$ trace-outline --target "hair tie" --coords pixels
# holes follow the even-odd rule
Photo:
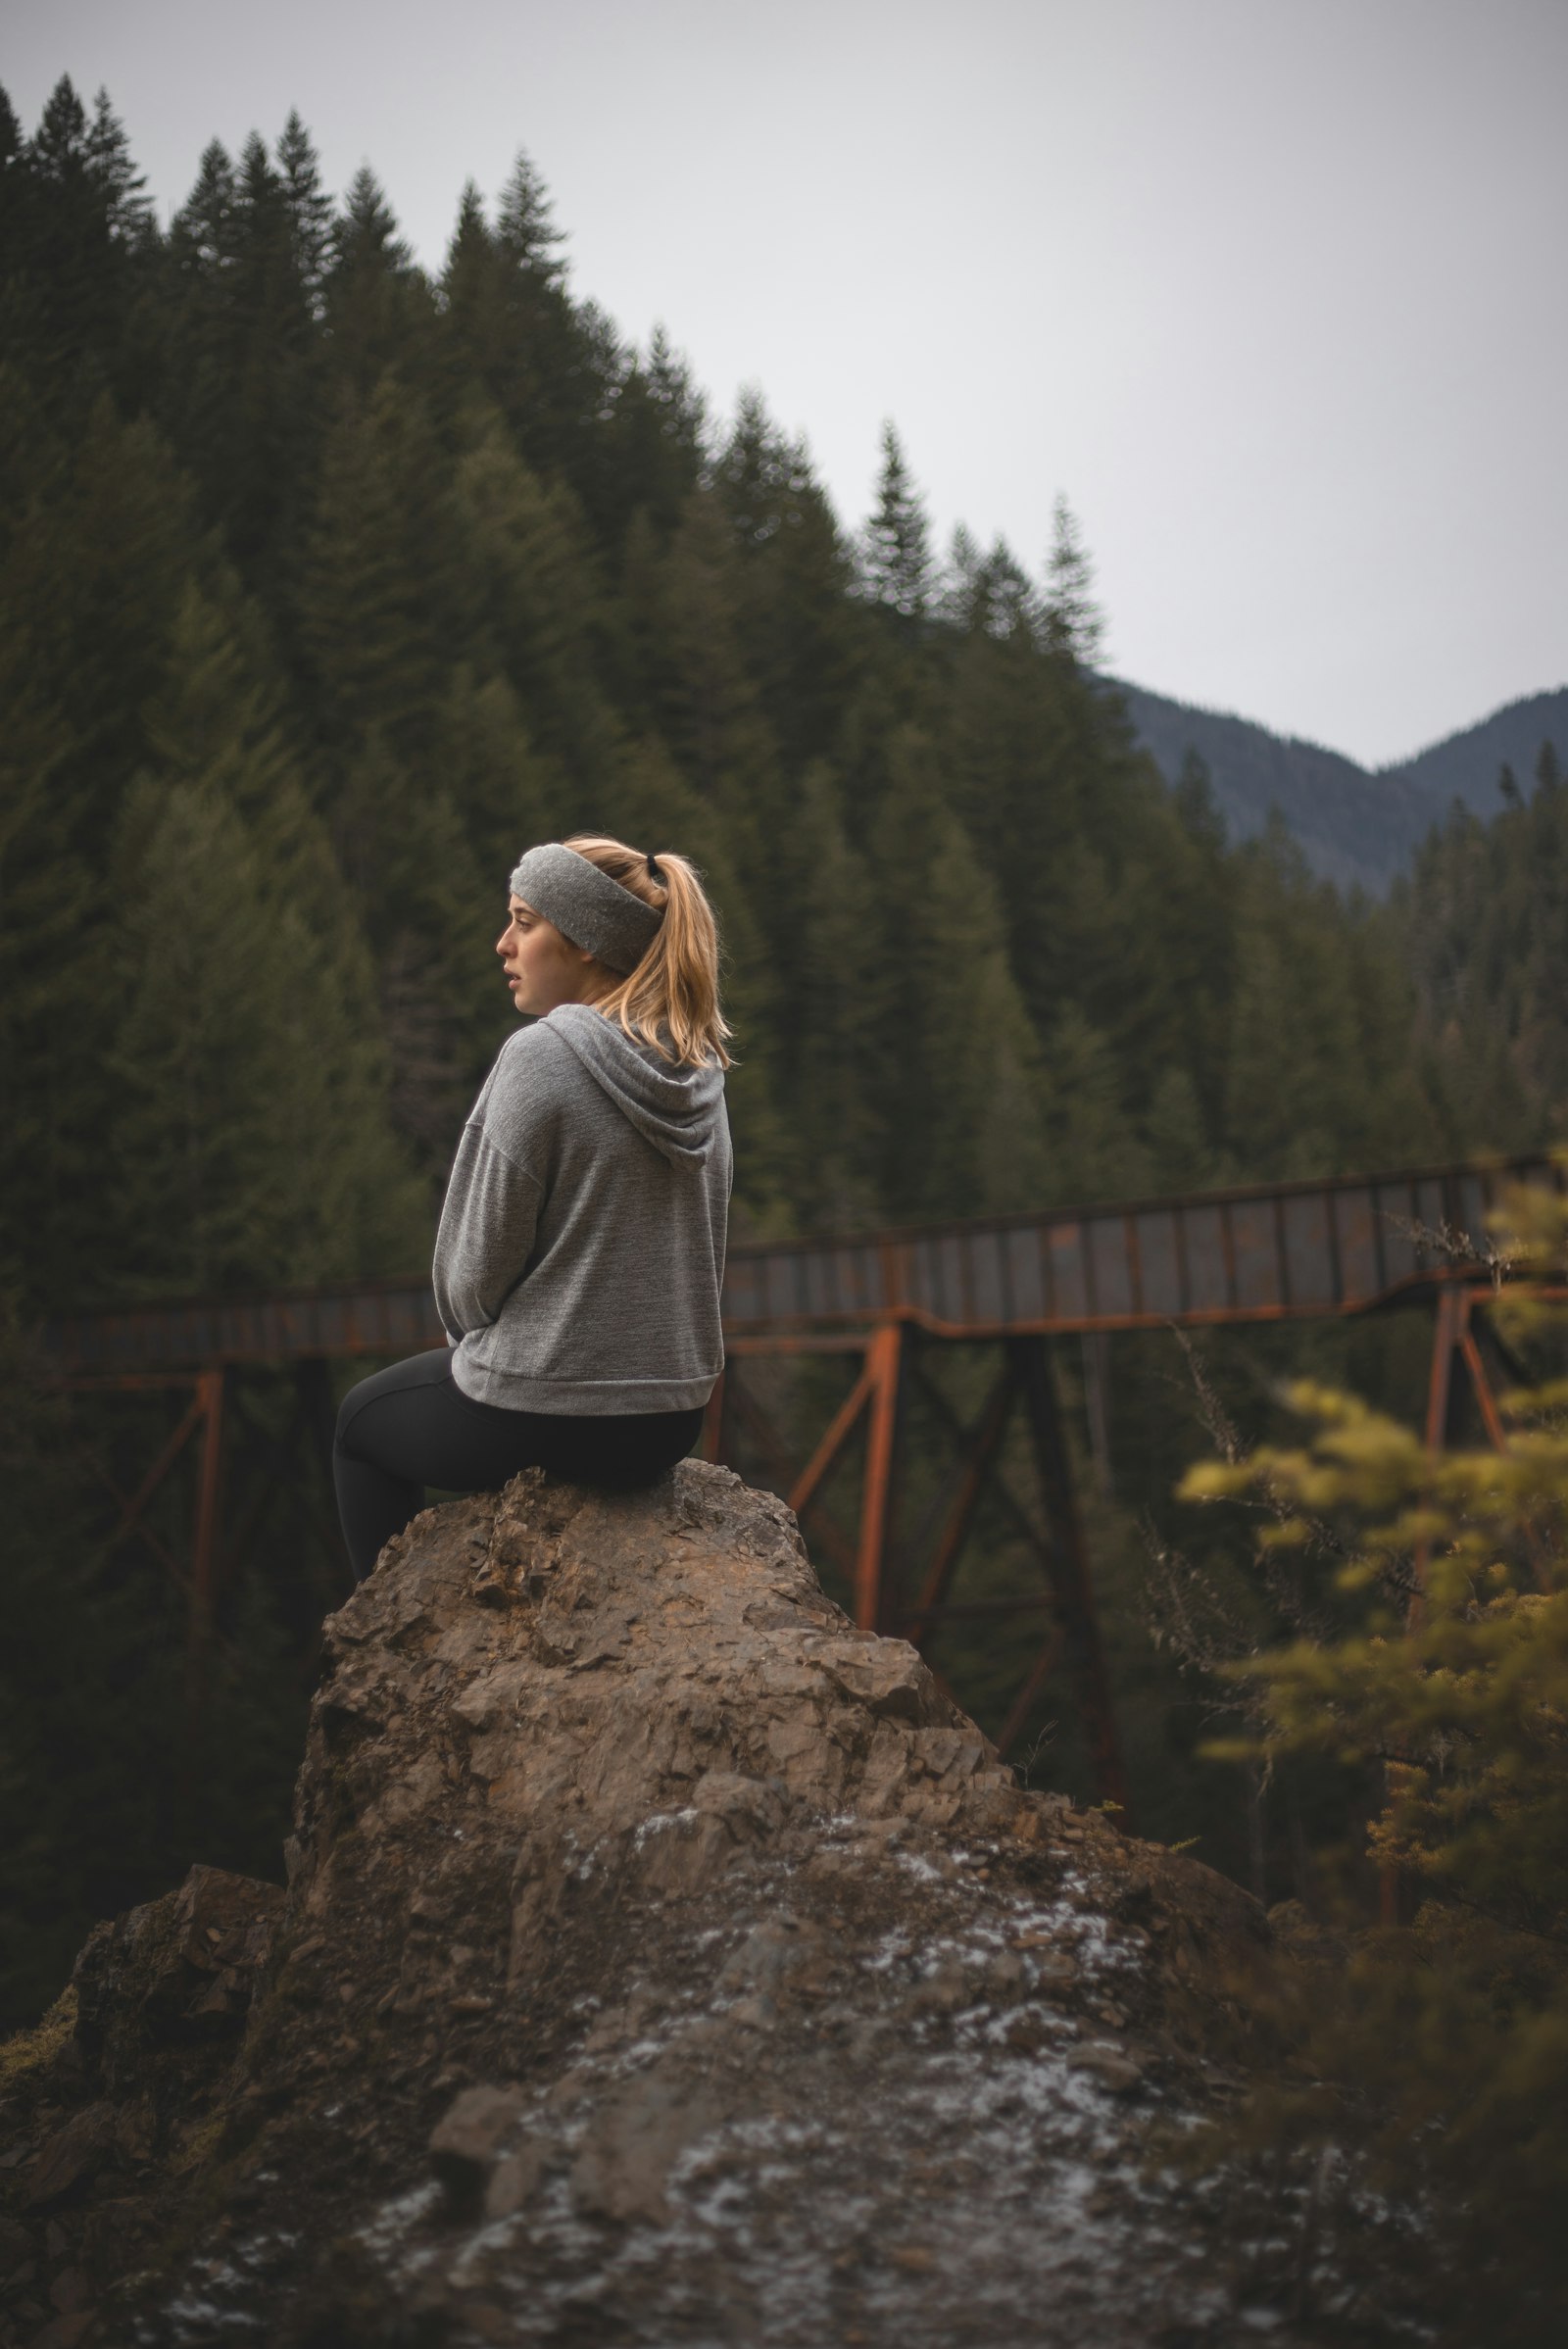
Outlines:
[[[651,851],[647,856],[646,860],[649,877],[657,883],[664,884],[664,877],[654,855]]]

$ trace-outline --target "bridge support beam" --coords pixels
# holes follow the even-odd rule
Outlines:
[[[296,1579],[309,1566],[309,1585],[289,1589],[290,1631],[301,1640],[301,1670],[313,1672],[320,1618],[350,1588],[347,1562],[330,1501],[330,1448],[334,1415],[328,1365],[315,1356],[292,1365],[292,1411],[279,1411],[273,1382],[233,1364],[217,1363],[193,1369],[77,1375],[59,1384],[86,1406],[172,1395],[175,1404],[149,1465],[133,1485],[121,1469],[131,1430],[98,1409],[84,1434],[83,1455],[113,1504],[101,1522],[101,1540],[110,1554],[141,1551],[155,1557],[181,1597],[184,1616],[184,1689],[194,1738],[206,1718],[215,1648],[221,1648],[228,1586],[281,1506],[289,1515],[289,1554]]]
[[[196,1401],[204,1423],[193,1534],[189,1614],[188,1699],[194,1714],[205,1705],[208,1652],[212,1637],[219,1566],[220,1516],[227,1374],[222,1365],[199,1373]]]
[[[1046,1617],[1040,1640],[997,1735],[998,1750],[1006,1755],[1022,1737],[1043,1690],[1060,1664],[1067,1667],[1097,1792],[1125,1809],[1127,1791],[1064,1429],[1047,1341],[1031,1334],[1004,1341],[999,1373],[973,1425],[966,1428],[931,1373],[930,1355],[950,1341],[932,1339],[904,1318],[889,1318],[854,1341],[860,1367],[803,1467],[795,1467],[789,1445],[745,1383],[740,1360],[774,1350],[762,1337],[750,1337],[725,1373],[724,1403],[708,1423],[706,1455],[761,1471],[789,1502],[821,1554],[843,1576],[855,1620],[865,1629],[897,1634],[928,1652],[948,1625],[987,1618],[1002,1624]],[[953,1604],[950,1595],[982,1500],[990,1497],[1038,1562],[1045,1587],[1036,1595]],[[911,1395],[916,1390],[953,1446],[956,1459],[917,1530],[901,1541],[898,1527]],[[1002,1455],[1013,1411],[1021,1399],[1029,1431],[1039,1506],[1020,1503],[1002,1472]],[[852,1535],[826,1503],[826,1490],[856,1454],[859,1463],[858,1522]],[[791,1335],[776,1349],[787,1356],[813,1350],[809,1339]]]
[[[894,1499],[893,1483],[904,1371],[904,1329],[899,1322],[888,1322],[875,1334],[868,1348],[866,1362],[868,1422],[864,1481],[855,1581],[855,1620],[861,1629],[881,1631],[891,1595],[888,1586],[890,1534]]]
[[[1425,1446],[1433,1458],[1461,1441],[1466,1389],[1474,1403],[1487,1441],[1500,1453],[1507,1445],[1507,1433],[1487,1354],[1499,1359],[1505,1376],[1515,1368],[1495,1330],[1484,1318],[1494,1293],[1491,1284],[1461,1279],[1445,1284],[1438,1293],[1425,1422]],[[1549,1565],[1535,1534],[1527,1527],[1526,1542],[1535,1577],[1542,1590],[1549,1587]],[[1424,1544],[1412,1560],[1418,1582],[1424,1578],[1429,1554]],[[1543,1300],[1563,1301],[1560,1290],[1537,1287],[1532,1292]]]
[[[1028,1416],[1052,1553],[1051,1571],[1059,1622],[1059,1639],[1068,1654],[1095,1775],[1102,1798],[1127,1809],[1128,1793],[1101,1639],[1091,1579],[1053,1370],[1045,1339],[1026,1336],[1008,1343]],[[1043,1683],[1055,1651],[1049,1644],[1035,1670]],[[1018,1731],[1028,1714],[1015,1702]]]

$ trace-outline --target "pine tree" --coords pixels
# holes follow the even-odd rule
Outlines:
[[[1047,590],[1044,609],[1044,639],[1049,650],[1091,670],[1100,662],[1103,631],[1103,618],[1093,593],[1093,568],[1077,523],[1064,495],[1058,494],[1053,509],[1054,532],[1047,572]]]
[[[1152,1165],[1127,1104],[1125,1080],[1109,1038],[1092,1025],[1079,1005],[1065,1004],[1045,1038],[1044,1051],[1048,1105],[1049,1187],[1044,1204],[1067,1205],[1137,1197],[1152,1190]]]
[[[324,313],[324,283],[332,247],[332,206],[321,184],[318,158],[310,136],[297,111],[291,111],[276,145],[276,163],[282,185],[284,207],[289,225],[295,275],[306,296],[313,319],[318,321]]]
[[[88,175],[88,129],[86,113],[69,75],[63,75],[52,90],[27,152],[30,166],[41,180],[52,184],[58,199]]]
[[[1194,1077],[1185,1066],[1172,1065],[1160,1074],[1139,1125],[1138,1138],[1147,1153],[1152,1189],[1164,1193],[1197,1191],[1211,1186],[1219,1176],[1208,1124]]]
[[[1195,1188],[1200,1177],[1193,1169],[1213,1163],[1213,1138],[1221,1128],[1226,1044],[1226,1008],[1233,993],[1237,878],[1207,772],[1197,754],[1188,755],[1167,807],[1155,806],[1139,879],[1140,928],[1157,983],[1124,1033],[1133,1059],[1137,1089],[1150,1104],[1145,1130],[1161,1184]]]
[[[466,835],[472,866],[489,890],[514,867],[522,847],[560,837],[573,827],[572,787],[562,766],[541,751],[530,733],[516,688],[500,672],[481,676],[470,664],[462,663],[453,671],[437,728],[439,769]]]
[[[12,208],[19,194],[24,141],[20,122],[7,92],[0,87],[0,235],[11,237]]]
[[[928,520],[891,419],[881,429],[882,466],[878,483],[876,508],[865,529],[861,553],[861,566],[867,592],[873,602],[903,623],[917,628],[926,617],[932,597],[933,570]]]
[[[777,745],[760,710],[759,689],[748,667],[741,627],[739,561],[726,515],[716,496],[702,490],[689,499],[667,551],[661,552],[650,525],[629,547],[624,595],[638,661],[641,710],[647,722],[657,727],[703,799],[751,805],[756,776],[778,765]]]
[[[101,87],[95,96],[92,120],[86,133],[85,146],[88,172],[99,190],[111,238],[131,246],[143,245],[155,232],[153,210],[144,175],[136,170],[125,130],[113,110],[107,90]]]
[[[860,664],[861,643],[848,616],[854,566],[826,500],[814,478],[804,442],[787,437],[773,424],[759,394],[747,392],[740,399],[735,423],[713,468],[713,488],[728,517],[739,563],[741,640],[748,666],[759,685],[759,702],[790,765],[831,753]]]
[[[998,535],[988,553],[982,555],[968,531],[960,524],[954,533],[943,600],[945,612],[962,632],[1012,641],[1031,649],[1038,643],[1041,626],[1041,607],[1037,592],[1004,537]]]
[[[672,469],[683,496],[695,486],[703,454],[706,408],[700,389],[694,384],[687,362],[674,350],[662,324],[654,327],[643,374],[648,402],[658,419],[662,444],[672,456]],[[649,496],[641,499],[662,519],[661,497]]]
[[[674,354],[662,327],[655,328],[646,362],[635,356],[619,370],[615,398],[605,421],[607,445],[600,479],[607,539],[615,523],[629,516],[628,529],[643,516],[661,541],[666,542],[703,471],[704,408],[683,361]]]
[[[1210,771],[1199,753],[1190,746],[1184,755],[1172,795],[1173,806],[1182,827],[1192,841],[1216,858],[1223,851],[1226,839],[1226,822],[1215,799]]]
[[[462,572],[490,662],[514,685],[535,740],[579,782],[594,783],[612,763],[619,733],[598,682],[595,655],[601,620],[601,588],[579,507],[567,488],[542,480],[512,449],[496,418],[475,416],[472,440],[458,463],[454,484],[454,517],[460,537]]]
[[[377,382],[392,368],[422,390],[431,312],[430,295],[377,179],[368,166],[361,166],[351,181],[331,229],[331,256],[323,290],[333,367],[340,385],[361,401],[368,400]]]
[[[1414,978],[1416,1033],[1429,1058],[1429,1082],[1444,1102],[1443,1121],[1451,1147],[1524,1148],[1551,1140],[1568,1108],[1568,1054],[1561,1040],[1565,999],[1559,943],[1568,899],[1568,820],[1551,761],[1543,759],[1531,803],[1504,807],[1489,827],[1458,806],[1419,852],[1409,883],[1394,893],[1395,937],[1391,944]]]
[[[497,989],[492,942],[503,921],[504,878],[499,868],[485,871],[472,852],[451,793],[397,757],[378,728],[371,728],[347,764],[333,807],[333,838],[339,868],[353,886],[356,902],[374,908],[375,1031],[387,1051],[388,1109],[396,1133],[428,1180],[438,1181],[448,1167],[465,1109],[494,1050],[498,1024],[507,1007]]]
[[[210,606],[188,597],[174,631],[170,673],[150,724],[154,760],[125,800],[113,863],[124,882],[122,1013],[114,1038],[118,1082],[108,1118],[109,1159],[122,1170],[109,1216],[119,1225],[123,1279],[141,1293],[305,1282],[382,1265],[390,1248],[419,1245],[418,1194],[403,1174],[385,1123],[386,1074],[372,1007],[369,961],[326,840],[237,649]]]
[[[386,374],[365,399],[345,384],[324,439],[315,509],[303,553],[296,623],[310,669],[318,737],[334,751],[351,750],[376,728],[400,758],[417,760],[426,757],[451,668],[471,652],[480,592],[470,574],[465,533],[454,494],[453,473],[423,403],[409,393],[396,375]]]
[[[106,857],[125,781],[146,755],[142,710],[161,682],[183,581],[201,559],[184,490],[156,438],[144,425],[122,426],[103,399],[69,455],[46,437],[29,441],[17,457],[29,490],[0,549],[0,758],[8,770],[0,819],[4,886],[0,901],[0,1173],[16,1277],[24,1302],[69,1301],[102,1283],[105,1248],[93,1171],[101,1156],[100,1108],[109,1080],[99,967],[81,946],[82,924],[106,888]]]
[[[443,312],[457,337],[460,354],[467,364],[464,373],[470,378],[475,344],[482,338],[499,285],[499,250],[486,223],[482,202],[476,184],[470,179],[466,183],[460,199],[459,212],[440,281]]]
[[[167,430],[188,453],[220,515],[227,514],[230,464],[234,456],[233,376],[245,320],[236,315],[234,298],[239,237],[239,187],[232,160],[221,143],[214,139],[202,153],[195,186],[171,222],[165,289],[172,359],[160,407]]]
[[[545,185],[527,156],[520,153],[497,208],[495,231],[486,230],[475,195],[466,194],[445,286],[444,337],[451,368],[502,416],[524,461],[537,472],[564,476],[603,544],[618,544],[631,510],[617,504],[610,438],[617,395],[628,368],[610,323],[569,299]]]
[[[31,238],[32,193],[22,127],[7,92],[0,87],[0,349],[10,356],[10,367],[15,368],[15,355],[29,333],[29,291],[25,278],[26,258]]]
[[[122,126],[101,91],[90,119],[68,75],[52,91],[31,141],[20,142],[12,110],[0,148],[11,146],[4,175],[7,190],[6,315],[9,352],[47,388],[47,397],[79,421],[102,389],[139,390],[140,353],[130,328],[153,234],[150,210]]]
[[[958,521],[953,529],[941,581],[940,610],[943,617],[955,630],[966,630],[971,624],[974,585],[982,561],[978,543],[965,523]]]
[[[332,242],[336,266],[347,270],[372,267],[396,275],[413,269],[413,251],[399,233],[398,224],[378,180],[367,164],[358,168],[346,193],[341,214],[334,224]]]
[[[237,169],[216,144],[204,158],[197,190],[172,227],[171,250],[177,274],[177,293],[169,326],[171,361],[161,412],[201,482],[205,511],[222,528],[229,553],[253,587],[266,590],[290,562],[284,551],[298,536],[304,505],[303,481],[316,457],[319,427],[318,290],[307,277],[290,191],[255,132],[246,141]]]
[[[914,726],[904,726],[890,744],[883,798],[868,831],[872,849],[865,868],[872,961],[863,963],[846,1018],[863,1022],[857,1058],[875,1113],[877,1187],[894,1216],[961,1215],[1038,1199],[1046,1177],[1038,1045],[1009,969],[1004,926],[992,885],[944,796],[939,747]]]
[[[233,265],[237,188],[234,165],[222,143],[214,139],[202,153],[195,184],[185,204],[175,213],[171,228],[171,250],[177,271],[199,272],[211,281],[221,277]]]
[[[1039,1043],[1011,971],[1000,905],[959,824],[944,810],[918,903],[905,909],[921,926],[922,946],[917,1033],[927,1097],[942,1107],[927,1123],[927,1142],[917,1160],[918,1188],[909,1204],[923,1214],[969,1216],[1038,1206],[1050,1198],[1057,1177],[1045,1121],[1046,1096]]]
[[[559,287],[564,275],[564,265],[554,250],[565,241],[564,232],[554,223],[552,204],[542,177],[526,153],[519,150],[498,205],[497,240],[514,265],[543,286]]]
[[[815,762],[799,781],[787,823],[775,828],[767,847],[773,916],[767,923],[773,1023],[777,1038],[777,1094],[790,1142],[789,1190],[807,1221],[830,1228],[848,1227],[874,1214],[881,1182],[876,1100],[888,968],[882,947],[883,905],[870,870],[846,836],[837,781],[826,762]]]
[[[1226,1084],[1225,1128],[1235,1166],[1268,1177],[1327,1175],[1364,1164],[1371,1096],[1363,1075],[1366,1033],[1355,991],[1356,974],[1334,920],[1331,892],[1307,886],[1298,852],[1278,824],[1244,855],[1244,880],[1238,909]],[[1302,1003],[1310,1005],[1309,1021],[1298,1016]]]

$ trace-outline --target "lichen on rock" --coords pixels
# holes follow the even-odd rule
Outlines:
[[[1025,1792],[909,1646],[856,1630],[820,1590],[787,1508],[719,1468],[688,1462],[647,1493],[606,1496],[526,1473],[505,1491],[424,1513],[331,1621],[298,1790],[287,1895],[199,1870],[181,1893],[93,1936],[79,1968],[75,2082],[52,2082],[98,2150],[62,2201],[79,2229],[116,2195],[145,2207],[89,2274],[102,2337],[187,2346],[265,2334],[273,2343],[462,2341],[930,2345],[1226,2340],[1237,2307],[1193,2190],[1153,2178],[1144,2157],[1154,2126],[1179,2129],[1207,2096],[1210,2032],[1267,1929],[1247,1896],[1196,1864],[1134,1842],[1058,1796]],[[13,2175],[41,2180],[36,2147]]]

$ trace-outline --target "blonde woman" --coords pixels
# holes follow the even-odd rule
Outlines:
[[[644,856],[612,839],[585,836],[529,850],[512,875],[508,924],[496,945],[516,1010],[534,1022],[505,1043],[465,1127],[446,1196],[434,1255],[434,1295],[449,1343],[357,1384],[339,1413],[333,1463],[340,1515],[356,1577],[368,1575],[383,1545],[424,1505],[424,1488],[491,1491],[529,1464],[575,1481],[621,1487],[653,1480],[691,1449],[722,1362],[719,1311],[731,1172],[714,919],[694,868],[678,855]]]

